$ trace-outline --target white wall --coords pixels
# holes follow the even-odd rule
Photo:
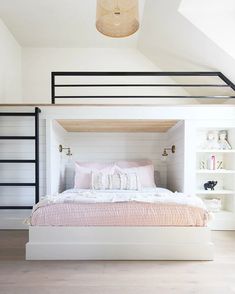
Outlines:
[[[136,49],[122,49],[100,48],[87,48],[79,49],[57,48],[23,48],[23,97],[25,103],[51,103],[51,72],[54,71],[159,71],[160,69]],[[121,103],[132,103],[134,104],[139,103],[143,104],[150,103],[161,103],[166,104],[170,103],[177,104],[175,103],[182,104],[186,102],[179,99],[166,99],[162,100],[150,99],[109,99],[78,99],[69,101],[73,103],[108,103],[112,104]],[[173,92],[168,90],[164,92],[173,95],[186,95],[185,91],[179,89]],[[68,100],[64,100],[63,103],[68,102]]]
[[[65,190],[65,166],[67,162],[67,159],[63,151],[61,154],[59,151],[59,145],[66,146],[65,140],[66,136],[66,132],[56,120],[52,120],[48,119],[46,123],[46,135],[47,149],[46,149],[47,175],[46,173],[47,178],[46,182],[47,188],[47,194],[55,194],[61,192]]]
[[[173,145],[177,146],[176,147],[176,151],[173,155],[170,150],[169,152],[168,150],[168,155],[166,159],[167,161],[167,186],[170,190],[174,191],[183,192],[184,190],[184,152],[185,146],[184,148],[185,141],[184,122],[181,121],[167,132],[167,147],[171,147]]]
[[[5,25],[0,18],[0,103],[18,103],[22,102],[21,84],[21,48],[13,36]]]

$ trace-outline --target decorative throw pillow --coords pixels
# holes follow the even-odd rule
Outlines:
[[[109,174],[101,172],[92,172],[92,189],[97,190],[139,190],[142,188],[141,187],[138,175],[135,173],[127,173],[117,172],[113,174]]]
[[[75,167],[75,171],[74,188],[83,189],[91,189],[92,187],[92,172],[97,172],[101,171],[104,173],[110,173],[108,174],[114,173],[115,168],[114,165],[115,164],[108,164],[88,163],[80,163],[76,162]]]
[[[154,175],[154,167],[151,163],[151,165],[142,166],[127,168],[121,168],[117,166],[115,167],[116,171],[116,172],[127,173],[136,173],[138,176],[140,180],[141,186],[145,188],[150,187],[156,187]]]

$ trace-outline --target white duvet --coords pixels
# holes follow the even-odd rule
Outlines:
[[[98,203],[111,202],[109,203],[118,202],[127,202],[134,201],[138,202],[159,203],[169,203],[181,205],[187,205],[202,208],[206,210],[206,208],[202,200],[198,197],[176,192],[174,193],[169,190],[161,188],[148,188],[140,191],[108,190],[95,190],[71,189],[59,194],[53,196],[49,195],[43,198],[35,207],[42,206],[55,203]]]

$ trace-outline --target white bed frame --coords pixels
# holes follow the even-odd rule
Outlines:
[[[211,240],[210,229],[207,227],[57,227],[29,226],[29,241],[26,245],[26,259],[29,260],[213,260],[214,252],[214,246]]]

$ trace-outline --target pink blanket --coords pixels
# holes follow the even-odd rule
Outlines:
[[[129,201],[130,202],[84,203],[54,203],[36,208],[33,213],[30,221],[31,225],[36,226],[206,226],[208,219],[208,214],[206,210],[201,207],[171,203],[153,203]]]

